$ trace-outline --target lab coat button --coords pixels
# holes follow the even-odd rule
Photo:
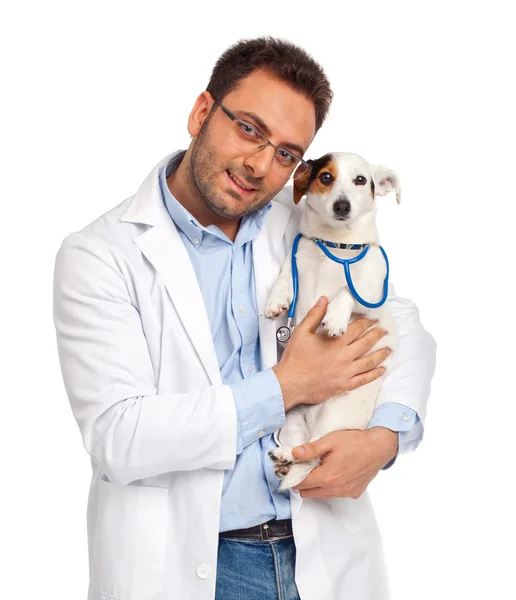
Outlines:
[[[249,363],[248,368],[249,373],[252,373],[253,369],[252,365],[250,364]]]
[[[209,576],[210,572],[210,568],[206,565],[199,565],[197,569],[197,575],[201,578],[206,580]]]
[[[243,305],[240,305],[240,312],[243,313],[245,312],[245,309]]]

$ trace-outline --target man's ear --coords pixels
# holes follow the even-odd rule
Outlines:
[[[383,196],[395,190],[397,203],[400,204],[401,198],[400,178],[393,170],[381,165],[373,165],[373,178],[375,186],[375,195]]]
[[[308,188],[308,184],[310,176],[312,169],[312,162],[314,161],[309,160],[308,163],[311,166],[308,168],[301,163],[296,170],[293,183],[294,185],[293,189],[294,203],[297,205],[303,196],[306,192]]]
[[[199,95],[189,116],[187,128],[191,137],[197,137],[199,134],[203,124],[210,115],[213,104],[213,98],[210,93],[205,91]]]

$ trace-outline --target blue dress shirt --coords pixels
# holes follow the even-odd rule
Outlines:
[[[199,283],[209,320],[216,353],[223,383],[231,386],[237,411],[237,455],[234,469],[225,471],[222,493],[219,532],[250,527],[274,518],[291,519],[289,491],[281,493],[276,490],[281,482],[274,474],[274,463],[268,458],[268,451],[277,447],[272,434],[285,423],[284,403],[280,386],[273,369],[262,370],[254,277],[252,241],[258,236],[271,205],[243,217],[235,241],[230,240],[216,225],[204,227],[173,197],[165,180],[179,165],[184,155],[181,151],[158,174],[164,203],[187,250]],[[380,425],[399,432],[399,453],[403,451],[403,445],[420,437],[422,427],[417,414],[406,406],[390,402],[377,407],[368,428]],[[390,467],[394,460],[383,468]]]

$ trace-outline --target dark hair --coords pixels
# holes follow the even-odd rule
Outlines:
[[[304,50],[290,42],[268,36],[249,40],[241,40],[226,50],[217,61],[213,69],[207,90],[217,100],[222,101],[225,95],[236,89],[239,82],[257,69],[266,69],[297,91],[314,101],[316,116],[316,131],[320,128],[328,113],[333,96],[328,79],[320,65]]]

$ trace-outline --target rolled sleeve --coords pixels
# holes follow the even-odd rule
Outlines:
[[[284,401],[280,386],[273,369],[267,369],[243,380],[230,384],[233,394],[237,415],[237,455],[241,453],[245,447],[267,434],[273,433],[284,425],[285,421]]]

